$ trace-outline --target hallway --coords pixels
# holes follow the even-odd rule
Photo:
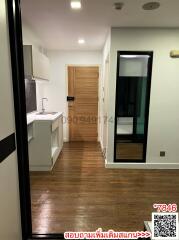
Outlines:
[[[31,190],[32,202],[33,232],[41,234],[50,233],[62,233],[66,231],[93,231],[100,227],[107,231],[109,229],[130,231],[143,230],[143,220],[151,220],[152,207],[153,203],[175,203],[179,204],[179,170],[138,170],[104,169],[104,162],[99,144],[93,143],[65,143],[63,150],[52,172],[46,172],[42,173],[38,172],[31,173]]]

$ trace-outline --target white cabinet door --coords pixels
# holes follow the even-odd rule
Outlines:
[[[28,133],[29,137],[33,136],[31,140],[29,142],[29,156],[30,170],[33,171],[50,171],[58,158],[63,146],[63,116],[60,116],[60,117],[52,122],[53,121],[45,121],[41,120],[37,121],[37,120],[33,122],[33,130],[30,129],[30,124],[28,128],[29,129]]]
[[[34,121],[33,124],[33,137],[29,143],[29,156],[30,170],[34,171],[39,170],[46,170],[50,169],[52,165],[51,154],[51,121]]]
[[[48,57],[44,54],[39,51],[39,49],[34,46],[32,48],[32,63],[33,73],[33,77],[38,79],[49,80],[49,76],[50,66]]]

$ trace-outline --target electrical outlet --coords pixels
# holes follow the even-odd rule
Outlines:
[[[165,157],[166,153],[165,151],[160,151],[160,157]]]

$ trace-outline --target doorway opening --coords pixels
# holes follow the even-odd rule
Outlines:
[[[167,171],[165,175],[163,171],[152,172],[154,171],[137,170],[105,169],[102,160],[101,149],[99,144],[91,142],[79,142],[65,143],[64,149],[60,157],[61,161],[57,161],[52,172],[33,172],[31,175],[31,181],[33,188],[30,193],[33,195],[34,202],[32,202],[32,215],[35,214],[41,218],[34,219],[33,227],[31,230],[31,212],[29,182],[28,146],[25,102],[25,90],[23,60],[23,45],[21,37],[21,33],[20,4],[19,0],[8,1],[11,11],[10,25],[11,43],[11,50],[14,54],[13,61],[15,102],[16,106],[17,141],[19,156],[19,171],[21,198],[21,203],[23,230],[25,235],[24,239],[63,239],[63,234],[56,234],[68,230],[81,231],[96,230],[100,225],[103,229],[126,230],[134,231],[143,229],[143,221],[149,217],[151,207],[154,202],[167,202],[166,189],[171,195],[178,185],[177,177],[179,173],[175,170],[172,175]],[[138,105],[135,97],[131,94],[132,90],[128,94],[127,109],[128,109],[130,104],[130,111],[123,109],[116,113],[116,124],[119,117],[134,118],[129,124],[133,123],[133,131],[136,135],[134,140],[136,144],[140,144],[141,137],[138,133],[138,119],[143,107]],[[142,99],[143,93],[137,83],[141,82],[140,75],[127,75],[129,79],[124,83],[124,76],[118,75],[124,87],[127,81],[129,89],[135,88],[139,94],[137,99]],[[57,144],[59,125],[60,121],[56,121],[52,124],[47,124],[48,130],[52,132],[52,149],[56,151],[59,146]],[[142,53],[136,52],[120,52],[121,55],[127,55],[127,58],[134,54],[136,59],[140,55],[139,60],[144,54],[148,59],[148,66],[151,66],[152,60],[152,53],[146,52]],[[139,154],[144,154],[146,150],[147,117],[141,127],[144,131],[144,139],[143,148]],[[42,58],[42,64],[47,63],[47,59],[43,51],[36,52],[37,59]],[[30,143],[37,133],[33,128],[29,128],[29,137]],[[124,161],[144,161],[136,156],[135,160],[131,158]],[[178,202],[178,194],[173,195],[172,202]],[[45,79],[48,74],[45,67],[45,71],[40,72]],[[125,136],[121,141],[132,141]],[[148,201],[144,202],[144,192],[147,197]],[[142,79],[146,81],[146,75],[142,75]],[[57,92],[53,89],[52,97]],[[46,151],[45,146],[43,148],[40,152]],[[45,118],[46,112],[45,113],[41,115]],[[14,35],[16,35],[16,41],[14,41]],[[145,180],[145,184],[139,184]],[[149,112],[146,107],[145,113]],[[73,94],[68,97],[75,97]],[[173,186],[173,179],[176,180]],[[34,230],[35,223],[37,228]],[[127,142],[118,142],[122,144]],[[18,60],[18,69],[17,66],[17,58]],[[35,88],[32,83],[33,90]],[[15,42],[17,46],[14,47]],[[119,125],[121,122],[119,118]],[[138,197],[136,201],[136,194]],[[143,210],[141,213],[141,206]],[[126,215],[126,208],[128,211]]]

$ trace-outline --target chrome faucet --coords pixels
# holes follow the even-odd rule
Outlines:
[[[44,101],[44,100],[48,101],[48,98],[42,98],[42,112],[44,113],[45,112]]]

